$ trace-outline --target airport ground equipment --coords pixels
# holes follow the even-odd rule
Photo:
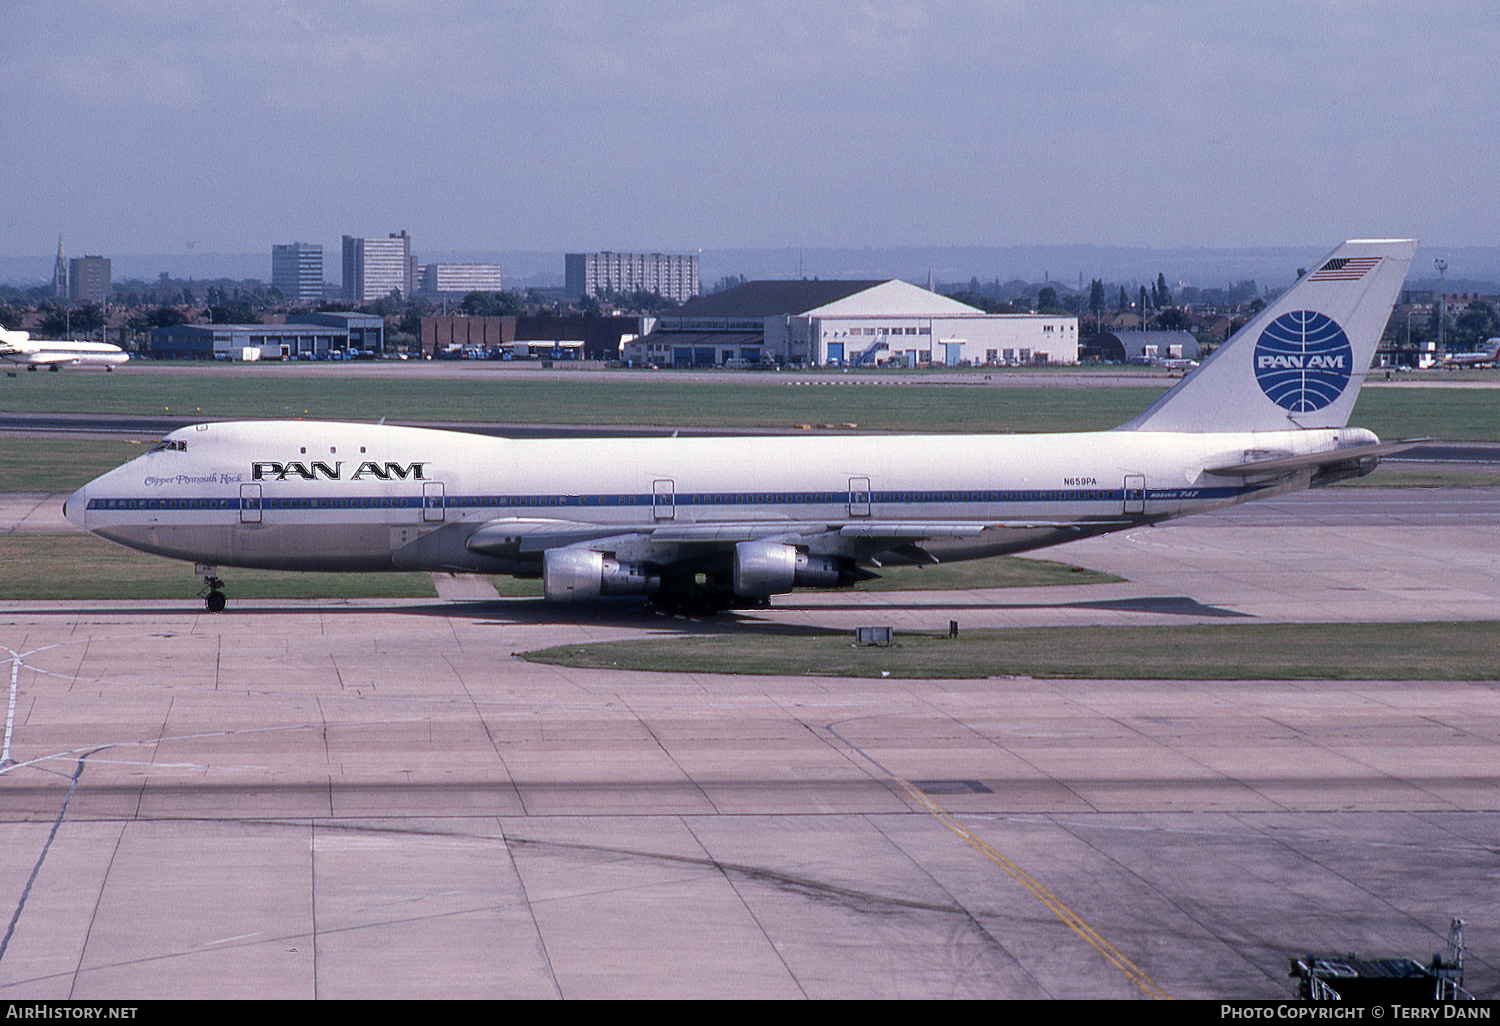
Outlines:
[[[1475,1000],[1463,986],[1464,920],[1454,917],[1451,921],[1447,951],[1434,954],[1427,966],[1410,957],[1364,958],[1352,953],[1344,955],[1308,955],[1291,958],[1291,976],[1296,979],[1300,999],[1311,1001],[1340,1001],[1362,1004],[1407,1004]]]

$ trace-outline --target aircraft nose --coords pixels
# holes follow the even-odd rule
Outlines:
[[[80,530],[87,531],[86,516],[88,505],[88,486],[86,485],[73,492],[63,504],[63,515]]]

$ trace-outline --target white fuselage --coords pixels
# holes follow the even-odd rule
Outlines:
[[[130,356],[119,347],[108,343],[84,341],[31,340],[27,332],[2,332],[0,336],[0,359],[19,365],[40,366],[102,366],[110,368],[129,362]]]
[[[622,561],[668,564],[692,554],[722,524],[726,541],[748,529],[761,538],[784,532],[813,554],[879,563],[904,523],[972,527],[945,539],[924,528],[923,558],[966,559],[1034,548],[1307,486],[1311,471],[1262,481],[1209,474],[1205,468],[1238,462],[1252,454],[1301,455],[1374,439],[1362,429],[1200,434],[1124,431],[1036,435],[957,435],[511,440],[447,431],[345,423],[298,422],[210,423],[174,431],[152,451],[80,488],[66,503],[66,516],[79,527],[138,550],[208,565],[310,570],[414,570],[538,574],[542,551],[522,539],[528,530],[564,524],[617,526],[619,537],[590,544]],[[498,522],[516,525],[513,551],[491,544],[481,556],[464,545],[479,528]]]

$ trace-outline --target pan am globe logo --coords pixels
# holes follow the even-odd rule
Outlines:
[[[1261,334],[1254,353],[1255,374],[1262,391],[1277,405],[1294,413],[1307,413],[1322,409],[1337,400],[1347,387],[1351,375],[1353,355],[1350,343],[1343,329],[1327,315],[1312,311],[1295,311],[1278,316]]]

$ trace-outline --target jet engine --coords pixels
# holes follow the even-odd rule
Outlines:
[[[749,541],[736,544],[734,555],[733,584],[735,594],[746,597],[760,597],[790,592],[797,586],[822,587],[835,587],[844,581],[839,559],[831,557],[811,556],[790,545],[764,541]]]
[[[604,595],[641,595],[656,591],[660,585],[660,578],[650,574],[640,564],[623,564],[596,551],[572,548],[553,548],[545,551],[543,559],[543,579],[544,595],[547,600],[559,602],[588,601]]]

